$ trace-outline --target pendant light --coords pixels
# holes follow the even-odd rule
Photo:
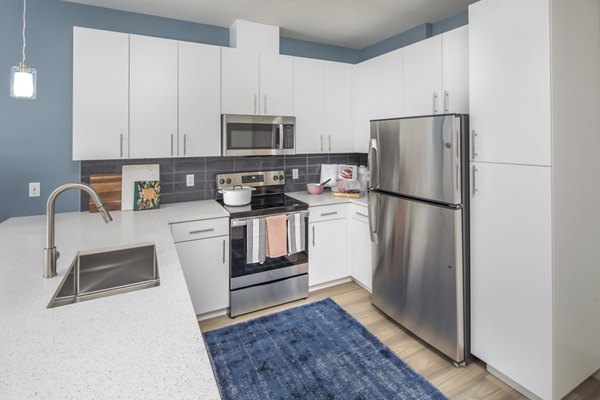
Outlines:
[[[22,33],[23,46],[22,49],[22,60],[19,65],[11,67],[11,75],[10,94],[12,98],[27,99],[36,99],[36,70],[27,66],[25,55],[26,41],[25,35],[26,21],[26,0],[23,0],[23,10]]]

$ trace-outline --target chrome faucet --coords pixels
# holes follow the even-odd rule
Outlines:
[[[56,198],[63,192],[69,189],[79,189],[88,193],[98,209],[106,223],[112,222],[112,217],[104,205],[97,192],[89,185],[81,183],[68,183],[59,187],[52,192],[48,198],[47,203],[46,239],[46,246],[44,250],[44,265],[43,278],[50,278],[57,275],[56,268],[56,262],[60,255],[55,246],[55,206]]]

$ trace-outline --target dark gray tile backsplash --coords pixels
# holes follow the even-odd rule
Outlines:
[[[161,194],[161,203],[165,204],[189,201],[211,199],[215,198],[216,185],[215,176],[220,173],[266,170],[285,170],[286,182],[285,190],[289,192],[305,190],[307,182],[318,182],[320,178],[320,164],[336,164],[367,165],[367,154],[359,153],[346,153],[342,154],[308,154],[285,156],[244,157],[216,157],[194,158],[152,159],[81,161],[81,181],[89,184],[90,174],[105,173],[120,173],[123,165],[142,164],[160,164]],[[82,191],[81,200],[81,210],[88,210],[88,195]],[[194,175],[195,185],[187,188],[186,177],[189,173]],[[292,169],[298,169],[299,176],[297,180],[292,179]]]

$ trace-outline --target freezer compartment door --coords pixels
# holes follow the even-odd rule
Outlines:
[[[447,204],[463,204],[461,193],[463,184],[461,174],[462,141],[465,135],[463,127],[467,124],[466,116],[450,115],[371,121],[370,160],[371,181],[369,186],[374,189]]]
[[[376,240],[372,243],[373,257],[373,274],[372,303],[387,315],[455,361],[462,362],[465,357],[465,326],[462,233],[462,209],[454,209],[372,192],[369,201],[376,200],[375,212]]]

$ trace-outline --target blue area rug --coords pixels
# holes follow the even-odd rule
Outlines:
[[[356,320],[330,299],[320,301],[205,333],[204,335],[222,397],[226,399],[345,399],[447,399],[444,395],[393,353]]]

